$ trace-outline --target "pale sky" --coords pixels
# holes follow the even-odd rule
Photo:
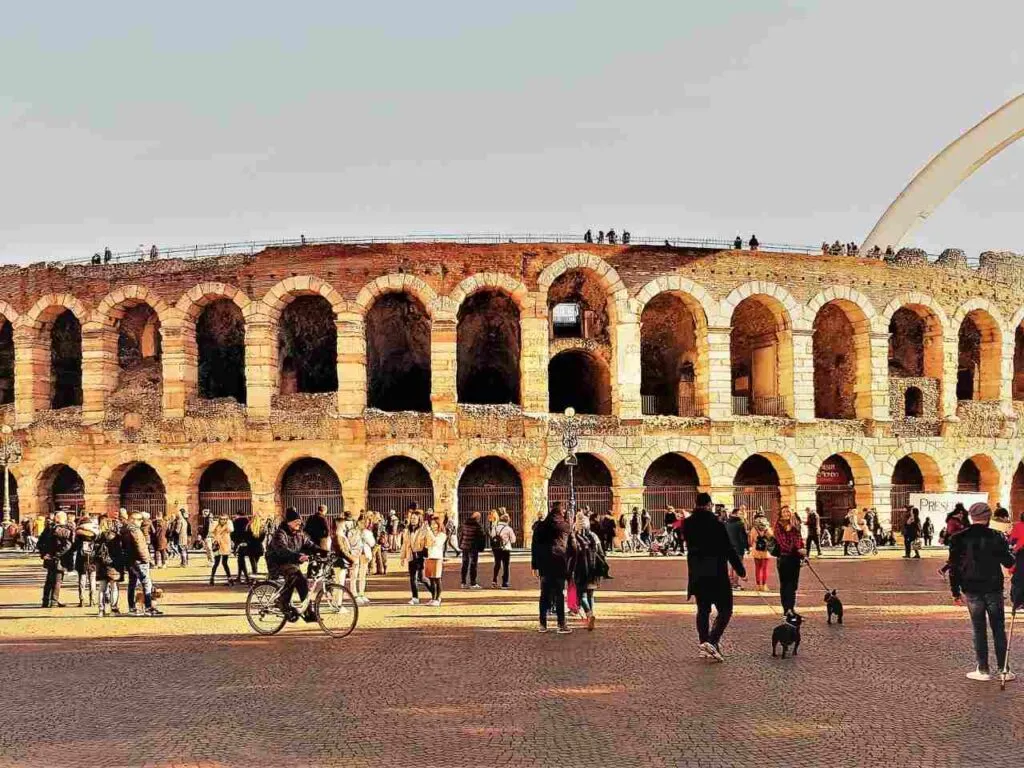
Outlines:
[[[932,0],[576,2],[520,0],[516,2],[323,2],[31,3],[0,1],[0,262],[87,256],[108,244],[116,251],[154,242],[166,245],[311,236],[480,232],[578,232],[616,227],[638,235],[730,238],[755,232],[764,242],[860,241],[903,186],[938,150],[1024,88],[1024,3]],[[915,244],[935,253],[945,247],[1024,251],[1024,142],[1018,142],[973,175],[916,234]]]

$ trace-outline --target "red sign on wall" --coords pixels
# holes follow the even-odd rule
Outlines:
[[[844,461],[837,457],[831,457],[825,460],[819,469],[816,481],[818,485],[836,485],[845,486],[850,484],[852,480],[848,467]]]

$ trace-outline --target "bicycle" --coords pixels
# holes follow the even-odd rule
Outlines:
[[[312,555],[310,561],[308,598],[297,606],[289,605],[287,611],[282,609],[280,598],[284,590],[284,580],[280,577],[257,581],[250,588],[246,598],[245,611],[248,623],[257,634],[268,636],[276,634],[282,630],[287,622],[296,622],[307,608],[311,609],[322,631],[334,638],[344,638],[354,630],[358,622],[358,606],[350,590],[345,586],[336,582],[334,576],[336,560],[334,556]]]

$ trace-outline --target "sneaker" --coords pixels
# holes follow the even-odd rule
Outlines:
[[[467,584],[463,583],[460,586],[460,588],[464,590],[469,588]]]
[[[1016,679],[1016,675],[1011,671],[1004,672],[999,675],[1000,680],[1008,682]]]
[[[481,585],[477,584],[472,584],[469,588],[472,590],[479,590],[482,588]]]
[[[413,598],[409,601],[408,605],[419,605],[421,601],[417,598]]]
[[[971,680],[978,681],[989,681],[993,678],[988,670],[982,670],[979,666],[975,671],[967,673],[966,677]]]
[[[704,659],[710,658],[709,654],[704,648],[704,643],[698,645],[698,652],[699,658]]]
[[[440,605],[440,601],[436,599],[429,601],[429,605],[432,607],[439,607]]]
[[[705,652],[709,658],[717,662],[724,662],[724,656],[719,648],[714,644],[709,642],[701,643],[701,647]]]
[[[587,631],[593,631],[595,626],[596,621],[596,617],[592,613],[587,620]]]
[[[139,616],[143,615],[143,610],[136,608],[130,608],[127,613],[132,616]]]
[[[538,632],[541,633],[547,633],[549,629],[545,626],[539,626],[538,628]]]
[[[510,586],[506,584],[501,586],[501,589],[506,590],[510,589]]]
[[[145,610],[144,615],[151,617],[155,617],[164,615],[164,613],[155,607],[150,608]]]
[[[555,633],[562,635],[567,634],[571,634],[573,630],[568,626],[560,626]]]

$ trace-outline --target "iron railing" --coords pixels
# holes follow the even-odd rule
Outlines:
[[[774,396],[732,396],[732,413],[737,416],[764,416],[785,417],[789,416],[788,399],[784,394]]]
[[[692,512],[696,504],[696,499],[699,489],[695,486],[652,486],[644,488],[644,507],[650,514],[652,521],[652,528],[657,530],[665,526],[665,514],[669,505],[678,511]]]
[[[841,525],[850,509],[856,508],[856,493],[853,487],[835,485],[837,486],[818,486],[816,493],[816,506],[819,520],[827,524],[830,533],[836,525]]]
[[[606,486],[575,486],[575,494],[577,510],[587,506],[599,515],[612,512],[613,498],[611,487]],[[557,501],[561,502],[564,509],[567,509],[570,498],[570,490],[568,486],[558,485],[549,485],[548,494],[548,501],[549,505]]]
[[[152,517],[165,516],[167,509],[166,498],[165,494],[147,492],[127,493],[120,494],[119,505],[130,512],[138,512],[147,513]]]
[[[367,491],[366,504],[366,510],[377,512],[388,518],[391,511],[396,512],[400,519],[404,521],[404,515],[410,503],[415,503],[421,512],[435,507],[433,487],[417,487],[407,488],[389,487],[387,488],[372,488]]]
[[[85,502],[84,493],[56,493],[51,495],[50,504],[50,510],[51,512],[63,509],[79,513],[85,508]]]
[[[226,513],[231,518],[241,515],[252,517],[252,494],[248,491],[201,491],[198,495],[199,504],[201,509],[209,509],[213,517]]]
[[[774,485],[766,486],[737,486],[733,488],[733,502],[736,509],[745,504],[747,509],[746,525],[752,524],[755,513],[760,509],[773,521],[777,518],[781,507],[781,492],[779,487]]]
[[[282,509],[289,507],[294,507],[302,517],[307,517],[315,513],[320,504],[326,505],[328,510],[327,515],[332,520],[336,519],[342,515],[344,511],[343,497],[340,488],[330,490],[319,490],[293,491],[282,493],[281,499]]]
[[[523,546],[524,536],[523,492],[520,486],[483,486],[479,487],[460,487],[458,491],[458,503],[460,523],[466,520],[474,512],[481,512],[481,521],[489,538],[488,523],[487,519],[490,511],[504,507],[510,516],[510,524],[517,536],[517,546]]]
[[[905,514],[903,514],[904,510],[910,506],[909,497],[910,493],[920,493],[924,492],[923,486],[919,484],[892,484],[890,490],[890,500],[893,525],[896,528],[901,527],[904,521]]]
[[[681,393],[677,396],[665,395],[641,395],[641,411],[643,415],[663,415],[687,417],[695,417],[701,415],[696,396],[691,393]]]

